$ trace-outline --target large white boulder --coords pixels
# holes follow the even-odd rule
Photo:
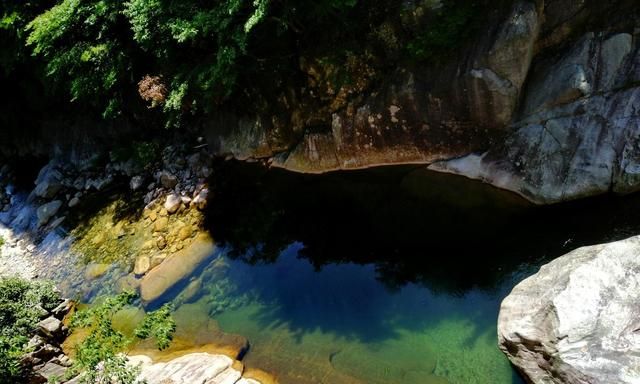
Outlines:
[[[607,244],[579,248],[542,267],[539,272],[518,284],[502,303],[498,321],[498,334],[500,347],[514,364],[535,384],[561,383],[566,384],[640,384],[640,237],[633,237],[628,239]]]

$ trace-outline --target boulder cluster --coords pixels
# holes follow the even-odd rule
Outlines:
[[[46,383],[55,378],[60,378],[64,376],[68,368],[72,363],[69,357],[64,354],[61,346],[69,331],[63,323],[64,317],[72,310],[74,303],[67,299],[63,299],[57,307],[50,311],[42,310],[42,320],[38,323],[33,335],[27,345],[28,352],[22,357],[21,362],[22,366],[30,373],[28,384],[34,384]]]

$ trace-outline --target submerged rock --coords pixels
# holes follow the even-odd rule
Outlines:
[[[215,246],[211,238],[205,234],[199,234],[188,247],[168,257],[158,266],[145,275],[141,282],[140,289],[142,300],[147,303],[152,303],[173,288],[190,277],[199,266],[213,256]]]
[[[502,303],[498,321],[498,332],[500,347],[513,363],[535,384],[561,383],[566,384],[636,384],[640,382],[640,244],[640,237],[633,237],[622,241],[576,249],[542,267],[539,272],[518,284]]]

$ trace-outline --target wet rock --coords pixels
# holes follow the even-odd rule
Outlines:
[[[140,290],[142,300],[147,303],[152,303],[177,284],[189,278],[194,271],[203,263],[212,257],[215,249],[212,239],[204,234],[200,234],[191,244],[190,246],[170,256],[161,264],[146,274],[141,283]]]
[[[49,338],[53,338],[54,339],[59,337],[62,333],[62,322],[54,317],[53,316],[41,321],[37,324],[38,331],[43,335]]]
[[[134,269],[134,274],[140,276],[145,274],[150,268],[150,258],[147,256],[138,256],[136,259]]]
[[[640,382],[640,339],[637,332],[640,327],[640,280],[637,272],[640,268],[640,237],[633,237],[628,239],[607,244],[579,248],[542,267],[539,272],[518,284],[502,303],[498,321],[498,332],[500,347],[516,367],[520,369],[532,383],[547,384],[553,383],[564,384],[607,384],[611,383],[628,384]]]
[[[43,205],[38,208],[37,211],[38,226],[42,226],[46,224],[58,211],[62,205],[62,201],[58,200],[53,201]]]
[[[48,227],[48,229],[54,229],[61,225],[66,219],[66,216],[62,216],[54,220]]]
[[[118,279],[116,283],[119,292],[130,291],[136,291],[138,288],[140,284],[140,280],[135,278],[135,276],[131,274],[122,277]]]
[[[48,180],[44,181],[37,185],[34,191],[37,196],[47,199],[53,198],[62,188],[62,184],[56,181]]]
[[[85,270],[85,277],[89,280],[93,280],[98,278],[102,276],[107,272],[109,268],[109,264],[104,264],[92,263],[87,266]]]
[[[156,267],[162,263],[167,257],[167,255],[165,254],[159,254],[157,255],[153,255],[151,258],[150,265],[150,269],[152,269]]]
[[[197,295],[201,292],[202,284],[201,279],[195,279],[188,284],[183,291],[181,295],[182,302],[189,303],[197,299]]]
[[[165,215],[165,217],[159,217],[154,223],[154,231],[157,232],[165,232],[168,226],[168,219]]]
[[[57,168],[57,160],[53,160],[40,170],[40,171],[35,181],[36,186],[34,190],[35,195],[42,198],[49,199],[53,198],[62,188],[61,180],[63,179],[63,176]]]
[[[182,203],[181,197],[175,194],[171,194],[167,196],[164,205],[164,207],[170,215],[176,212],[180,207]]]

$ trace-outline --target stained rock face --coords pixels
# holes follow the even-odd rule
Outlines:
[[[628,384],[640,382],[640,266],[640,237],[633,237],[622,241],[576,249],[542,267],[538,273],[518,284],[502,303],[498,321],[498,332],[500,347],[514,364],[534,383],[547,384],[553,383],[574,384]]]
[[[301,172],[316,173],[339,169],[355,169],[386,164],[409,163],[428,163],[445,158],[458,157],[487,146],[493,137],[501,135],[514,114],[531,62],[542,19],[537,5],[532,1],[518,1],[499,18],[495,16],[487,24],[487,31],[459,61],[445,68],[418,70],[399,68],[385,77],[384,86],[368,91],[366,85],[349,89],[345,93],[354,95],[353,100],[344,101],[337,97],[327,105],[311,108],[304,107],[314,103],[315,96],[302,93],[285,103],[297,107],[287,112],[288,116],[260,116],[256,117],[221,115],[215,117],[208,135],[211,149],[219,155],[230,155],[242,159],[271,157],[274,165]],[[330,69],[310,59],[302,58],[300,70],[308,76],[310,83],[305,89],[317,87]],[[305,129],[309,126],[322,126],[323,130]]]
[[[640,118],[637,111],[640,88],[640,45],[637,8],[630,1],[616,0],[601,2],[550,0],[546,1],[516,1],[503,14],[491,16],[483,25],[483,33],[474,37],[474,45],[436,70],[427,63],[422,67],[399,68],[387,75],[379,85],[352,90],[355,96],[334,109],[324,105],[307,112],[303,93],[285,102],[293,107],[283,116],[217,116],[208,135],[211,149],[218,155],[229,155],[240,159],[268,158],[272,165],[299,172],[318,173],[341,169],[356,169],[383,165],[415,163],[427,165],[432,170],[463,175],[515,192],[536,203],[547,204],[610,192],[629,193],[640,189]],[[300,69],[312,79],[322,79],[323,67],[306,59]]]

